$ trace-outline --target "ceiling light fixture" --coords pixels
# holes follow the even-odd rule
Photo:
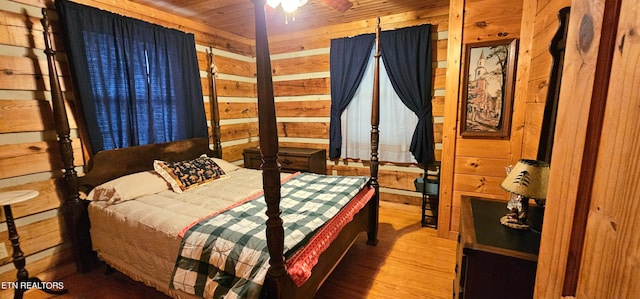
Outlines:
[[[292,16],[292,20],[295,21],[295,16],[294,14],[297,9],[307,3],[308,0],[267,0],[267,5],[268,5],[273,8],[275,8],[279,5],[281,5],[283,10],[285,13],[285,23],[288,24],[288,17],[290,13]]]

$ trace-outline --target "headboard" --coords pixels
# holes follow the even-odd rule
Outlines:
[[[94,155],[92,167],[85,175],[79,178],[79,186],[81,190],[86,192],[96,186],[121,176],[147,170],[152,170],[154,159],[160,158],[171,162],[195,159],[204,153],[213,158],[215,153],[209,147],[209,140],[205,138],[190,139],[158,144],[152,144],[112,150],[100,151]],[[109,165],[114,166],[118,167],[109,167]]]

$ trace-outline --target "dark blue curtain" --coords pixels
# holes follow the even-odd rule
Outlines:
[[[101,150],[172,141],[191,138],[208,136],[200,77],[193,35],[63,0],[55,1],[65,36],[67,55],[77,89],[75,93],[81,104],[89,136],[92,151],[96,153]]]
[[[330,122],[330,136],[329,157],[332,159],[340,157],[342,144],[341,125],[341,115],[348,105],[353,97],[361,81],[365,71],[375,39],[375,35],[371,34],[367,34],[349,38],[331,39],[330,48],[331,111]]]
[[[430,31],[432,26],[427,24],[390,31],[385,31],[380,34],[381,52],[385,67],[395,91],[406,106],[418,116],[418,123],[412,137],[410,151],[418,162],[427,164],[434,161],[434,139],[431,95],[432,75],[431,38]]]

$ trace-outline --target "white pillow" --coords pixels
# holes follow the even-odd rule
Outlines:
[[[99,201],[107,201],[108,204],[113,204],[137,198],[146,195],[157,193],[165,190],[169,190],[170,186],[156,171],[152,170],[148,171],[140,172],[121,177],[102,184],[92,190],[87,197],[88,200]]]
[[[211,157],[209,158],[211,159],[222,168],[225,173],[228,173],[235,170],[240,168],[240,167],[233,164],[222,159]]]

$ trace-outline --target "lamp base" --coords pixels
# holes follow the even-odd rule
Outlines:
[[[501,224],[511,228],[522,230],[529,230],[531,226],[525,223],[518,223],[516,219],[514,222],[514,220],[510,215],[506,215],[500,218],[500,222]]]

